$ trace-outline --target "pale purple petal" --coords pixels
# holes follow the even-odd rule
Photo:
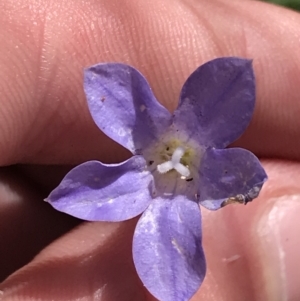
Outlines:
[[[187,301],[193,296],[200,286],[204,278],[206,270],[205,259],[201,243],[202,239],[201,218],[200,211],[197,203],[190,201],[183,196],[177,196],[172,199],[168,199],[158,198],[153,200],[140,219],[135,230],[133,241],[133,258],[137,272],[143,283],[153,296],[162,301]]]
[[[158,139],[159,134],[165,130],[171,123],[171,115],[168,110],[158,103],[151,90],[146,80],[141,73],[132,67],[121,63],[106,63],[93,66],[85,70],[84,77],[84,88],[87,99],[90,112],[97,126],[108,136],[135,154],[141,154],[143,149],[154,141]]]
[[[120,164],[106,165],[98,161],[90,161],[77,166],[68,173],[57,188],[53,190],[46,200],[56,209],[81,219],[92,221],[123,221],[134,217],[142,213],[150,203],[151,199],[153,176],[145,169],[146,165],[145,160],[140,156],[135,156]]]
[[[192,73],[183,86],[181,93],[179,106],[174,113],[174,125],[177,130],[184,130],[188,136],[197,141],[204,147],[210,147],[223,148],[238,138],[246,129],[251,119],[253,113],[255,102],[255,80],[251,60],[229,57],[227,58],[220,58],[210,61],[199,67],[196,71]]]
[[[247,150],[239,148],[231,148],[222,150],[214,149],[210,149],[204,154],[200,168],[199,199],[200,204],[209,209],[216,210],[229,203],[236,202],[245,204],[257,197],[263,184],[267,180],[267,176],[257,157]]]

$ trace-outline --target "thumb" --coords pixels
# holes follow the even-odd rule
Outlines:
[[[283,162],[265,162],[264,166],[269,178],[259,198],[246,206],[228,206],[216,212],[212,212],[202,209],[204,222],[203,234],[204,240],[204,248],[207,259],[208,272],[205,280],[198,293],[199,299],[196,298],[192,300],[207,300],[212,293],[215,295],[216,300],[270,300],[274,301],[291,300],[300,300],[299,280],[300,276],[300,238],[299,234],[300,224],[300,189],[299,185],[300,177],[300,164]]]

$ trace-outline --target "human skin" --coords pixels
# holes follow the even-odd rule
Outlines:
[[[213,213],[203,208],[203,245],[207,260],[207,277],[192,301],[210,300],[227,301],[253,300],[296,301],[300,299],[300,290],[297,284],[300,277],[300,138],[300,55],[300,17],[298,13],[264,3],[244,0],[155,0],[149,1],[135,0],[110,0],[56,1],[52,0],[0,0],[0,155],[0,240],[0,297],[0,301],[32,300],[62,300],[149,301],[154,299],[145,289],[137,276],[132,262],[131,241],[137,219],[120,223],[81,223],[75,219],[54,210],[43,200],[71,166],[94,158],[106,162],[119,162],[129,156],[128,152],[101,133],[94,124],[89,114],[82,86],[82,69],[98,62],[124,62],[137,68],[146,76],[157,98],[172,111],[176,106],[180,89],[186,78],[196,67],[211,59],[222,56],[236,56],[252,58],[257,80],[257,102],[253,119],[247,131],[234,145],[247,148],[261,157],[269,178],[259,198],[246,206],[232,205]]]

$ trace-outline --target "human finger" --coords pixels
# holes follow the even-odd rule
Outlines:
[[[198,66],[210,59],[221,56],[238,56],[252,58],[257,79],[257,103],[253,121],[248,130],[238,144],[248,148],[259,155],[295,159],[299,159],[299,116],[300,106],[298,100],[299,90],[300,60],[296,50],[300,47],[299,31],[300,19],[298,13],[263,3],[252,1],[156,1],[150,3],[126,1],[119,7],[117,0],[109,1],[64,2],[64,6],[58,1],[27,2],[10,0],[1,2],[2,16],[0,30],[1,49],[0,54],[1,72],[0,150],[1,154],[0,165],[19,162],[42,163],[78,163],[92,158],[104,161],[119,161],[130,155],[101,133],[93,123],[88,111],[82,87],[82,68],[98,62],[115,61],[127,63],[137,67],[148,79],[158,99],[171,110],[175,108],[181,86],[189,74]]]
[[[300,165],[292,162],[269,161],[264,163],[270,179],[266,184],[260,197],[246,206],[232,205],[216,212],[203,209],[203,245],[207,261],[207,275],[201,287],[192,299],[193,301],[212,300],[231,301],[246,300],[296,300],[300,297],[297,283],[300,269],[298,257],[300,243],[297,231],[299,227],[299,171]],[[142,285],[134,269],[131,250],[133,233],[137,219],[120,223],[85,223],[44,249],[32,262],[9,277],[0,287],[3,292],[3,301],[26,300],[71,300],[99,298],[106,300],[154,300]]]

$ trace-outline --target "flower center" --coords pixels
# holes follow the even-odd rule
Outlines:
[[[159,173],[163,174],[173,169],[175,170],[184,178],[188,177],[190,175],[190,171],[188,167],[184,165],[180,162],[182,158],[185,153],[185,149],[182,147],[180,146],[176,148],[172,155],[171,160],[169,160],[161,164],[157,165],[157,169]]]

